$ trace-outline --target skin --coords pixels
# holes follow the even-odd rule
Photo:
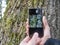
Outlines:
[[[43,20],[42,18],[44,29],[44,36],[41,38],[38,37],[38,35],[39,35],[36,31],[31,39],[29,36],[29,22],[28,24],[29,20],[27,18],[26,27],[26,34],[27,34],[26,38],[21,41],[20,45],[44,45],[46,41],[50,38],[51,38],[50,32],[50,28],[48,24],[47,20],[45,16],[43,16]]]

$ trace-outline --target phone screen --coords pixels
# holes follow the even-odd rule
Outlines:
[[[39,37],[42,37],[43,35],[43,29],[42,16],[42,9],[29,9],[29,33],[30,37],[32,37],[34,33],[34,32],[38,32],[39,33]]]

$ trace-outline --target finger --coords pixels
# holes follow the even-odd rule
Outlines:
[[[25,36],[27,37],[21,42],[26,43],[30,40],[29,36]]]
[[[27,20],[25,28],[26,26],[26,33],[28,36],[29,32],[29,27],[28,18]]]
[[[29,42],[30,45],[36,45],[38,36],[38,33],[34,33],[34,34],[32,38]]]
[[[45,16],[43,16],[43,22],[44,28],[49,27],[47,20]]]
[[[35,44],[39,45],[40,41],[41,43],[41,38],[39,38],[41,37],[37,38],[37,43]]]
[[[41,37],[41,41],[39,45],[44,45],[45,43],[48,39],[47,37],[43,37],[42,39]]]

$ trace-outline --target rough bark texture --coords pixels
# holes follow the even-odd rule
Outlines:
[[[60,1],[58,0],[49,0],[49,3],[47,9],[48,7],[47,13],[48,17],[47,15],[48,19],[48,20],[51,30],[52,34],[51,32],[53,38],[55,38],[60,39],[60,35],[59,37],[60,33],[59,34],[60,31],[60,27],[59,29],[60,25],[59,22],[60,24],[60,13],[59,15],[60,11],[60,8],[59,10],[60,7],[59,8],[60,5]]]
[[[60,35],[59,37],[60,33],[60,23],[59,25],[60,21],[59,22],[60,18],[60,14],[59,16],[60,12],[60,0],[9,0],[8,4],[7,5],[6,12],[5,10],[4,16],[2,22],[2,29],[0,31],[0,45],[19,45],[20,41],[25,37],[25,32],[26,28],[25,30],[25,24],[26,20],[28,17],[28,9],[31,8],[35,8],[39,7],[40,8],[42,4],[43,11],[44,9],[45,13],[43,14],[47,17],[49,25],[51,29],[51,34],[53,38],[60,39]],[[43,2],[44,2],[44,3],[43,4]]]

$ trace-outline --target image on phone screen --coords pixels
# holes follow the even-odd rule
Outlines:
[[[42,16],[42,10],[40,9],[29,9],[29,35],[31,36],[35,33],[33,32],[38,32],[39,33],[39,37],[42,37],[43,35],[43,29]]]

